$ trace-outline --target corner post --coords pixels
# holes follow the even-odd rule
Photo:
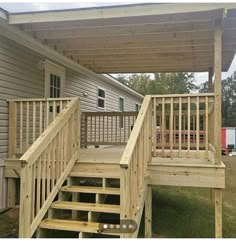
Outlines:
[[[214,118],[215,116],[214,123],[214,127],[215,137],[214,137],[216,153],[216,164],[219,165],[221,164],[221,80],[222,60],[222,23],[217,21],[216,26],[215,32],[214,53],[214,64],[215,78],[214,87],[215,97]]]
[[[215,238],[222,238],[222,189],[214,189],[215,199]]]
[[[17,123],[17,109],[16,104],[14,101],[10,101],[8,105],[9,105],[9,110],[8,127],[9,125],[8,132],[8,158],[12,159],[16,158],[16,143]],[[14,207],[16,203],[16,180],[13,178],[8,178],[7,181],[7,207]]]
[[[152,238],[152,187],[149,185],[148,187],[147,194],[145,202],[145,238]]]

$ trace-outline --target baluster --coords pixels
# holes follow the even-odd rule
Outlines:
[[[36,103],[34,100],[33,105],[33,142],[32,143],[36,142],[35,141],[36,126]]]
[[[23,126],[24,128],[23,119],[23,102],[20,102],[20,153],[23,153]]]
[[[41,173],[42,167],[41,168],[42,164],[42,159],[40,156],[39,159],[37,162],[37,193],[36,208],[36,215],[39,211],[40,209],[40,204],[41,200],[40,196],[41,190],[41,177],[42,173],[41,175],[42,171]]]
[[[199,121],[200,123],[199,110],[199,95],[196,100],[196,138],[197,136],[196,141],[197,139],[196,145],[197,153],[197,157],[198,159],[200,155],[199,154],[199,146],[200,132]]]
[[[170,156],[172,160],[173,158],[173,97],[171,97],[170,112]]]
[[[205,100],[205,158],[208,159],[208,154],[209,138],[208,129],[209,131],[208,121],[209,117],[208,119],[208,98],[206,95]]]
[[[156,130],[157,126],[156,128],[157,123],[157,119],[156,106],[156,98],[153,98],[153,156],[156,157],[156,153],[157,141],[157,132]]]
[[[182,99],[183,98],[179,97],[179,157],[183,156],[181,155],[182,149]]]
[[[30,148],[29,147],[29,102],[27,102],[26,105],[26,149]]]
[[[166,128],[165,124],[166,126],[166,122],[165,107],[165,99],[163,96],[162,101],[162,134],[161,138],[162,146],[162,157],[164,157],[164,152],[165,148],[166,138],[165,133],[166,135],[166,129],[164,128]]]
[[[188,121],[187,136],[187,156],[190,157],[190,116],[191,104],[190,97],[188,97],[188,119],[187,123]]]

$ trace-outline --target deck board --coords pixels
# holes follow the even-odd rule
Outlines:
[[[78,161],[78,162],[85,163],[93,163],[114,164],[119,164],[124,150],[124,147],[104,147],[102,148],[93,148],[81,149],[80,152],[80,157]],[[211,167],[215,165],[215,161],[211,158],[212,159],[206,159],[203,157],[197,158],[189,157],[191,158],[183,157],[181,158],[175,157],[172,159],[169,157],[161,157],[157,156],[152,158],[152,165],[159,164],[167,165],[174,166],[172,165],[191,166],[209,166]]]

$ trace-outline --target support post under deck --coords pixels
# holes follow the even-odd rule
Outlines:
[[[145,202],[145,238],[151,238],[152,236],[152,187],[149,185],[148,187],[147,194]]]
[[[222,189],[214,189],[215,199],[215,238],[222,238]]]

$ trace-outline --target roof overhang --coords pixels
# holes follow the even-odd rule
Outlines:
[[[40,12],[13,14],[8,15],[9,24],[16,26],[29,35],[35,38],[44,44],[50,46],[66,56],[97,73],[120,73],[163,72],[203,72],[214,66],[214,35],[216,26],[221,22],[223,31],[222,48],[222,71],[227,71],[234,57],[236,48],[236,4],[219,3],[213,4],[185,4],[149,4],[73,10]]]

